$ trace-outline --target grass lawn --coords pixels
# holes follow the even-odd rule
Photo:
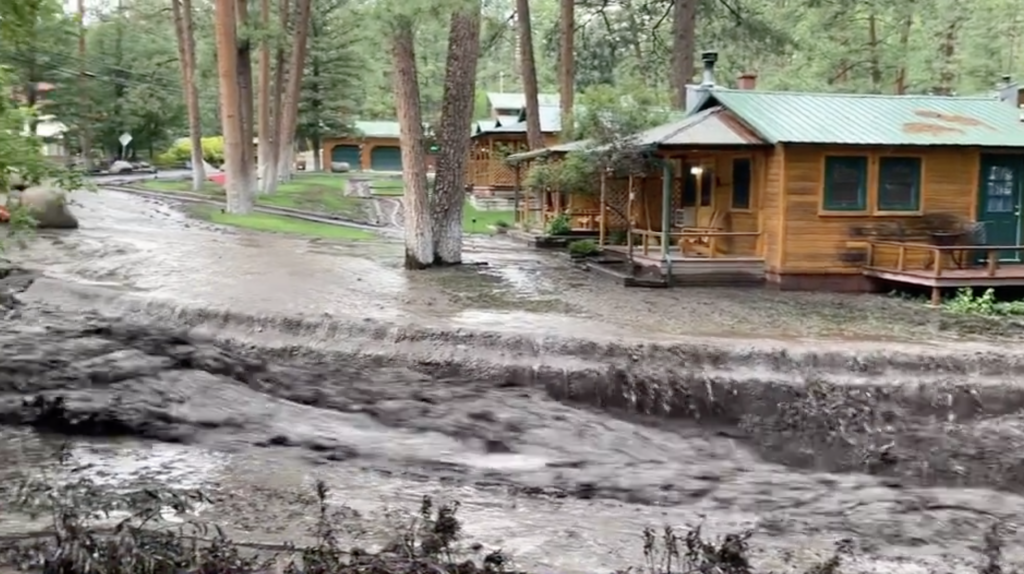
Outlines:
[[[214,223],[253,230],[260,231],[336,240],[360,240],[372,239],[377,236],[370,231],[344,226],[313,222],[290,217],[256,213],[245,215],[224,214],[220,208],[203,205],[191,206],[189,210],[194,216]]]
[[[335,214],[359,220],[365,217],[365,205],[360,199],[345,196],[347,183],[345,176],[329,174],[299,174],[291,181],[280,185],[275,194],[257,198],[257,205],[289,208]],[[140,184],[145,189],[164,192],[191,191],[191,181],[146,180]],[[212,182],[205,182],[203,191],[215,196],[223,196],[224,192],[220,186]]]
[[[386,179],[377,179],[371,182],[371,194],[383,196],[400,196],[404,194],[404,185],[402,179],[398,178],[390,178]]]
[[[473,207],[469,200],[464,203],[463,220],[463,230],[467,233],[492,233],[491,226],[495,226],[499,221],[511,225],[514,219],[514,211],[480,211]]]

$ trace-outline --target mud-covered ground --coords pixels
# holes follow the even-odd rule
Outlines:
[[[470,257],[492,265],[411,275],[396,270],[397,248],[386,242],[357,246],[239,233],[189,221],[168,205],[103,192],[77,199],[83,229],[75,234],[45,236],[17,256],[47,269],[21,296],[23,307],[5,312],[0,341],[0,454],[9,472],[32,475],[52,462],[53,442],[29,429],[75,437],[75,451],[97,477],[119,486],[153,484],[203,487],[219,499],[203,515],[226,525],[239,538],[272,541],[299,537],[312,518],[310,484],[316,477],[329,481],[352,538],[377,542],[424,493],[461,500],[469,538],[513,553],[526,568],[593,573],[641,563],[640,530],[646,525],[706,523],[714,534],[754,526],[757,560],[766,567],[806,563],[843,537],[859,540],[864,558],[851,572],[923,572],[893,563],[952,567],[968,565],[985,526],[1023,512],[1021,452],[1024,354],[994,343],[818,341],[796,338],[818,333],[861,338],[948,338],[958,332],[939,314],[898,299],[780,294],[757,290],[628,291],[596,281],[565,263],[495,239],[471,244]],[[35,528],[25,517],[0,515],[0,532]],[[1024,559],[1024,537],[1013,533],[1010,558]],[[16,291],[33,277],[13,274],[4,281]]]
[[[409,274],[400,269],[402,247],[395,241],[335,243],[266,235],[217,227],[191,220],[167,203],[116,192],[76,193],[74,201],[83,226],[69,242],[64,234],[42,234],[18,259],[46,268],[51,275],[128,286],[157,297],[211,309],[243,310],[257,315],[332,317],[342,320],[368,318],[450,328],[470,327],[562,335],[659,338],[670,335],[704,335],[755,338],[789,338],[820,337],[875,340],[913,340],[1005,338],[1019,339],[1024,331],[1021,320],[994,320],[951,315],[933,310],[916,301],[876,295],[841,295],[821,293],[782,293],[760,288],[694,288],[663,290],[626,289],[581,271],[559,256],[536,252],[505,238],[470,238],[466,259],[479,265]]]

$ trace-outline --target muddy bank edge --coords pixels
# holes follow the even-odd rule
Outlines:
[[[119,319],[186,328],[193,336],[216,339],[244,353],[276,362],[338,361],[373,368],[401,365],[449,381],[488,381],[496,386],[542,386],[552,398],[632,417],[648,417],[657,424],[699,422],[750,444],[768,459],[790,465],[834,471],[855,471],[911,479],[915,483],[990,487],[1015,491],[1024,491],[1024,465],[1010,455],[1024,442],[1017,415],[1024,405],[1024,352],[972,344],[955,346],[704,339],[660,341],[589,339],[548,334],[543,336],[331,317],[313,318],[254,316],[227,310],[214,310],[149,299],[113,290],[39,278],[19,296],[24,302],[76,311],[89,308]]]

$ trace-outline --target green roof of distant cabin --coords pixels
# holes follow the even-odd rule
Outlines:
[[[1024,147],[1024,126],[1019,109],[991,97],[904,96],[783,92],[771,92],[714,88],[707,92],[695,108],[695,112],[718,105],[722,105],[769,143],[788,143],[895,146],[910,145],[934,145],[1000,147]]]
[[[400,138],[400,130],[398,121],[355,121],[355,126],[362,134],[365,137],[380,138]]]

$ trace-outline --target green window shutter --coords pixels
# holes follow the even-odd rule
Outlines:
[[[867,211],[867,189],[868,161],[867,157],[847,156],[828,156],[825,160],[825,176],[823,206],[824,211]]]
[[[921,203],[921,193],[922,163],[920,158],[910,157],[881,157],[879,164],[877,210],[882,211],[919,211]]]
[[[732,200],[731,207],[735,209],[750,209],[751,187],[751,161],[745,158],[733,159],[732,170]]]

